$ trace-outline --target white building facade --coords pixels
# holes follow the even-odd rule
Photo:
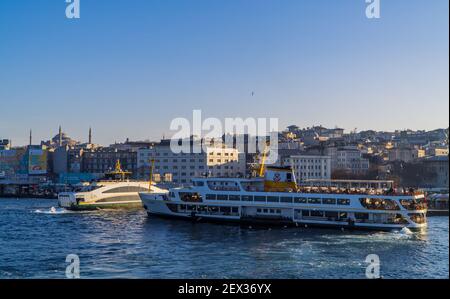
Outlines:
[[[158,145],[151,148],[139,149],[137,153],[138,160],[137,163],[139,177],[143,179],[148,179],[150,173],[151,161],[154,160],[153,178],[156,182],[161,181],[171,182],[182,185],[189,184],[192,178],[206,175],[216,177],[235,177],[245,175],[245,158],[239,153],[237,149],[222,147],[208,147],[200,153],[173,153],[169,145]]]
[[[331,156],[307,155],[295,155],[289,157],[285,159],[285,165],[290,165],[292,168],[296,177],[297,183],[310,179],[331,179]]]
[[[332,162],[332,166],[333,170],[343,170],[348,171],[353,174],[363,174],[369,171],[369,160],[362,157],[362,152],[358,148],[354,147],[345,147],[343,148],[339,148],[336,150],[334,158]]]

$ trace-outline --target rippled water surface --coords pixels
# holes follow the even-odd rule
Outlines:
[[[429,227],[425,232],[409,234],[405,232],[352,232],[335,230],[290,228],[286,229],[250,229],[237,226],[197,223],[148,217],[143,210],[116,211],[70,212],[60,208],[50,209],[57,206],[56,200],[0,199],[0,278],[65,278],[66,258],[67,254],[77,254],[80,259],[81,278],[90,278],[365,278],[365,259],[368,254],[378,254],[381,261],[381,275],[386,278],[449,278],[449,217],[429,217]]]

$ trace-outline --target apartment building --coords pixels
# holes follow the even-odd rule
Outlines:
[[[244,154],[240,154],[237,149],[229,148],[218,146],[210,146],[198,153],[174,153],[170,147],[170,143],[166,142],[162,143],[150,148],[145,148],[137,150],[137,155],[138,159],[137,164],[139,178],[148,180],[151,167],[151,161],[154,160],[153,177],[154,181],[168,181],[177,184],[189,184],[192,177],[204,176],[206,175],[216,177],[233,177],[245,175],[245,161]]]
[[[311,155],[294,155],[284,159],[284,164],[291,166],[296,177],[297,183],[300,183],[306,180],[311,179],[331,179],[331,156]]]

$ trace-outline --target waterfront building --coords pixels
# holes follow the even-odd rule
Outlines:
[[[331,157],[331,165],[332,171],[339,170],[347,172],[354,175],[358,175],[367,173],[369,169],[369,160],[363,157],[361,152],[357,146],[345,146],[341,147],[328,147],[324,152]]]
[[[419,158],[421,158],[425,156],[425,150],[410,146],[400,145],[391,149],[390,149],[388,153],[389,161],[396,161],[411,162]]]
[[[155,181],[170,181],[176,184],[189,184],[192,178],[206,175],[216,177],[236,177],[245,173],[245,163],[244,154],[240,154],[237,149],[225,147],[220,145],[210,146],[198,153],[174,153],[170,147],[170,140],[162,140],[161,143],[149,148],[145,148],[139,149],[137,153],[139,174],[139,178],[149,178],[151,161],[154,160],[154,177]]]
[[[137,177],[137,152],[129,150],[119,150],[114,148],[106,147],[89,150],[84,150],[82,154],[81,165],[81,172],[85,173],[96,174],[103,174],[114,169],[117,161],[119,160],[123,170],[131,172],[133,177]]]
[[[299,184],[307,180],[314,179],[331,179],[331,156],[311,155],[293,155],[285,159],[285,165],[291,167]]]
[[[25,174],[27,169],[26,160],[26,147],[21,148],[7,149],[0,149],[0,170],[4,175],[5,178],[11,178],[15,177],[20,174]]]
[[[115,149],[123,151],[136,151],[142,148],[149,148],[154,146],[158,143],[157,142],[147,141],[131,141],[127,138],[125,142],[123,143],[115,143],[110,145],[109,147]]]
[[[425,187],[432,188],[442,188],[448,190],[449,186],[449,155],[445,156],[440,156],[426,157],[420,160],[424,163],[426,169],[436,175],[425,177],[423,178],[425,182]]]
[[[427,148],[426,153],[429,156],[448,156],[449,154],[449,150],[448,146],[437,146],[435,147],[431,147]]]

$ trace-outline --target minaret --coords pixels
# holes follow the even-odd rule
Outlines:
[[[62,146],[62,130],[60,125],[59,128],[59,146]]]
[[[88,144],[92,144],[92,130],[90,126],[89,131],[89,133]]]
[[[33,145],[32,144],[32,131],[30,128],[29,137],[29,146]]]

